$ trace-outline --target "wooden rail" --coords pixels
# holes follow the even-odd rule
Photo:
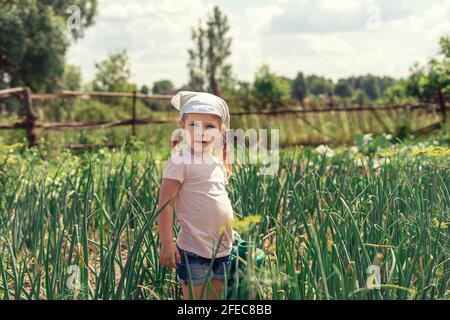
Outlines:
[[[433,109],[440,110],[443,108],[439,105],[435,104],[408,104],[404,105],[390,105],[384,106],[364,105],[356,107],[347,107],[339,108],[335,107],[331,108],[305,109],[287,109],[265,110],[249,110],[233,112],[230,112],[230,115],[250,115],[254,114],[261,115],[267,115],[269,116],[281,114],[308,113],[318,113],[325,112],[323,113],[334,112],[358,112],[366,110],[366,111],[383,110],[389,110],[404,109],[408,110],[421,109]],[[450,109],[450,105],[448,103],[445,107],[446,109]]]
[[[59,131],[68,130],[89,130],[110,128],[120,126],[132,126],[132,135],[136,135],[136,125],[159,124],[176,123],[176,120],[156,120],[149,118],[137,118],[136,111],[136,99],[149,100],[169,101],[173,96],[167,95],[150,95],[138,93],[135,91],[131,93],[121,92],[94,92],[64,91],[54,94],[33,94],[28,87],[19,87],[0,90],[0,99],[10,98],[16,96],[21,100],[26,112],[24,120],[13,123],[0,123],[0,129],[8,130],[21,129],[25,130],[29,146],[33,146],[37,145],[36,129],[53,130]],[[91,97],[132,98],[132,114],[130,119],[110,121],[87,122],[39,122],[37,114],[33,107],[33,100],[73,99],[77,97],[87,98]],[[399,105],[386,105],[382,106],[364,105],[356,107],[332,107],[312,109],[286,109],[264,110],[247,110],[230,112],[230,115],[237,116],[255,115],[264,116],[270,116],[288,114],[295,114],[301,117],[301,114],[312,113],[345,112],[358,112],[367,110],[375,113],[379,110],[396,110],[400,109],[407,110],[421,109],[432,110],[437,110],[441,112],[444,122],[446,118],[446,109],[450,109],[450,105],[445,103],[443,94],[440,90],[438,93],[438,104],[427,103]],[[376,121],[383,122],[380,118],[376,117]]]
[[[119,98],[117,97],[131,98],[147,100],[159,100],[168,101],[173,97],[169,95],[150,95],[133,92],[132,93],[122,92],[91,92],[69,91],[62,91],[61,93],[53,94],[33,94],[32,97],[35,100],[41,100],[64,99],[80,97],[102,97]]]

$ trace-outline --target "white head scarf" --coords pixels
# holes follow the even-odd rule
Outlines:
[[[182,117],[184,113],[198,113],[215,114],[221,117],[222,121],[226,126],[228,130],[230,126],[230,118],[228,106],[226,102],[221,98],[212,94],[204,92],[180,91],[176,95],[172,97],[171,102],[172,106],[176,109],[180,111],[180,117]]]

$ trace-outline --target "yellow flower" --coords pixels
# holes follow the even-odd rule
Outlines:
[[[329,253],[330,251],[331,253],[332,249],[334,243],[332,238],[330,238],[332,237],[328,238],[327,243],[327,249]]]
[[[450,156],[450,148],[446,147],[432,146],[434,147],[428,147],[415,150],[413,150],[410,154],[411,157],[415,157],[419,156],[424,155],[431,157],[439,157]]]
[[[379,152],[379,156],[385,158],[391,158],[397,156],[397,154],[395,150],[389,149],[391,150],[383,150]]]
[[[450,223],[450,222],[444,222],[440,221],[436,218],[433,218],[432,222],[434,227],[441,229],[446,229]]]
[[[243,217],[245,218],[235,220],[232,225],[233,227],[241,232],[247,232],[253,225],[258,223],[261,221],[262,217],[259,215],[249,215],[251,216]]]

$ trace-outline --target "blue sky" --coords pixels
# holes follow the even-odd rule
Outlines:
[[[68,61],[81,67],[84,80],[89,81],[93,79],[95,71],[95,63],[105,59],[110,54],[125,48],[131,58],[132,80],[140,85],[151,85],[156,80],[165,78],[173,81],[176,86],[180,86],[188,81],[187,58],[187,49],[191,47],[190,28],[197,25],[199,19],[203,19],[216,4],[228,15],[233,39],[231,62],[233,66],[233,74],[241,80],[252,81],[256,69],[263,63],[268,63],[276,73],[293,78],[298,71],[324,75],[335,80],[341,77],[369,73],[399,77],[405,76],[414,62],[424,63],[438,52],[438,40],[441,35],[450,34],[450,0],[302,0],[188,0],[99,0],[99,9],[95,25],[86,30],[84,38],[71,45],[68,54]]]

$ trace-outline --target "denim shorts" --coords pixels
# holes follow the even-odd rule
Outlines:
[[[190,279],[193,285],[200,285],[206,283],[207,279],[213,279],[222,280],[229,279],[230,275],[230,255],[213,259],[212,264],[211,263],[211,259],[203,257],[191,252],[183,250],[177,246],[181,258],[181,262],[176,264],[176,268],[178,280],[183,284],[187,285]]]

